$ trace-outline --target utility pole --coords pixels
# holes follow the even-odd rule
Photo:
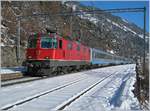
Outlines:
[[[146,28],[146,7],[144,7],[143,10],[143,17],[144,21],[143,28],[143,34],[144,44],[143,51],[144,49],[143,54],[143,59],[142,70],[143,74],[142,74],[144,77],[145,73],[145,63],[146,49],[146,42],[145,38]],[[140,101],[142,99],[141,94],[142,94],[141,90],[142,92],[141,88],[142,89],[141,83],[143,82],[141,81],[142,79],[143,78],[139,77],[139,95]],[[140,107],[141,109],[141,104]],[[139,74],[138,76],[140,76]]]
[[[20,18],[18,16],[17,21],[18,21],[17,28],[17,46],[16,49],[17,47],[16,52],[17,62],[19,62],[20,58]]]
[[[143,29],[144,29],[143,35],[144,41],[144,47],[143,60],[143,74],[145,74],[145,63],[146,49],[146,42],[145,38],[146,28],[146,7],[144,7],[144,15],[143,13],[144,21],[144,25]]]

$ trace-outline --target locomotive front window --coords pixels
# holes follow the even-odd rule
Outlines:
[[[45,37],[41,38],[41,48],[57,48],[57,40],[54,38]]]

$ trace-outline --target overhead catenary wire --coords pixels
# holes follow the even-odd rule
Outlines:
[[[114,9],[100,10],[86,10],[69,12],[65,11],[67,12],[53,13],[48,13],[46,12],[33,14],[31,15],[19,16],[16,18],[21,19],[27,19],[31,17],[38,16],[47,16],[51,15],[56,16],[71,16],[75,15],[90,14],[94,14],[92,13],[98,14],[113,13],[120,13],[135,12],[144,12],[144,8],[119,8],[121,9],[117,8],[119,9]]]

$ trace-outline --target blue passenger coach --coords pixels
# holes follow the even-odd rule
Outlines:
[[[103,50],[99,50],[92,48],[91,49],[91,59],[90,57],[91,61],[91,64],[96,65],[108,65],[117,64],[115,65],[120,64],[126,64],[130,62],[125,58],[118,56],[115,55],[107,52],[101,51]]]

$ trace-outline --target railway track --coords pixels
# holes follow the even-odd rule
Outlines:
[[[30,107],[27,106],[32,106],[32,103],[33,105],[35,100],[37,100],[39,104],[40,103],[44,102],[45,98],[52,98],[48,101],[50,101],[53,103],[49,103],[48,107],[51,109],[56,110],[63,110],[63,109],[74,101],[78,99],[81,96],[89,91],[93,88],[101,83],[111,76],[113,75],[114,77],[114,74],[110,74],[105,77],[96,79],[96,80],[92,78],[80,78],[80,79],[57,87],[44,92],[42,92],[39,94],[33,95],[35,96],[28,97],[22,100],[20,100],[14,103],[6,105],[0,109],[5,110],[11,110],[15,108],[16,109],[21,111],[22,109],[26,109],[27,107],[33,109]],[[85,85],[84,85],[80,88],[73,91],[70,91],[75,87],[82,85],[80,84],[85,84]],[[60,96],[60,98],[58,97],[57,99],[56,95]],[[60,105],[58,104],[63,103]],[[45,109],[40,109],[43,110]],[[44,101],[43,99],[44,97]],[[53,100],[54,98],[54,102]],[[85,83],[88,83],[86,84]],[[78,93],[79,92],[81,93]]]
[[[18,84],[23,83],[30,82],[38,80],[52,78],[53,77],[64,76],[62,75],[59,75],[55,76],[45,76],[41,77],[43,76],[38,77],[26,76],[24,76],[21,78],[9,79],[1,82],[1,87],[4,87]],[[68,74],[72,74],[73,72],[72,73],[68,73]],[[81,70],[81,72],[82,72],[82,71]]]
[[[66,74],[79,73],[77,72],[82,72],[86,71],[82,69],[79,71],[73,71],[69,73],[70,72],[63,74],[59,75],[55,75],[40,77],[35,77],[27,76],[23,74],[21,75],[23,76],[15,76],[17,75],[12,73],[12,74],[3,74],[1,75],[5,77],[5,79],[2,79],[1,83],[1,87],[4,87],[18,84],[27,82],[31,82],[37,80],[46,79],[51,77],[62,76]],[[103,66],[99,67],[96,68],[103,68],[101,67]],[[103,67],[107,67],[106,66],[104,66]],[[108,65],[107,68],[108,67],[109,67]],[[94,67],[93,69],[95,69]],[[90,70],[89,68],[88,70]],[[6,77],[4,76],[6,75]]]
[[[4,87],[18,84],[22,83],[31,82],[37,80],[45,79],[53,77],[62,76],[68,74],[76,73],[85,71],[86,70],[81,70],[76,72],[74,71],[73,71],[69,73],[68,73],[57,75],[45,76],[41,77],[43,76],[39,77],[25,76],[20,77],[22,78],[18,77],[20,78],[14,78],[13,79],[11,78],[10,80],[9,77],[6,77],[9,79],[4,80],[1,81],[1,87]],[[10,73],[9,75],[11,75]]]
[[[81,78],[79,79],[74,81],[63,85],[57,87],[46,91],[42,92],[39,94],[37,94],[33,96],[28,97],[22,100],[20,100],[14,103],[10,104],[7,105],[1,108],[3,110],[7,110],[13,107],[14,106],[23,104],[32,100],[38,98],[47,94],[58,90],[73,84],[78,82],[84,79],[87,79],[85,78]]]
[[[70,104],[74,102],[83,95],[85,94],[98,85],[103,82],[108,78],[113,75],[112,74],[108,75],[105,79],[104,77],[102,80],[100,80],[97,82],[93,84],[79,93],[68,100],[64,102],[60,105],[59,105],[55,108],[52,110],[57,110],[55,111],[60,110],[66,109],[65,108],[65,107],[70,105]]]
[[[87,71],[81,72],[83,73],[65,75],[61,77],[56,77],[47,79],[46,82],[45,81],[46,80],[33,81],[36,83],[34,87],[34,85],[30,85],[32,82],[30,83],[24,83],[29,85],[29,87],[29,88],[26,88],[27,85],[22,84],[24,86],[19,86],[20,84],[14,86],[24,87],[26,89],[23,89],[23,93],[21,94],[18,89],[11,92],[15,92],[18,91],[17,95],[16,99],[11,99],[7,101],[7,100],[1,103],[0,108],[1,110],[16,111],[27,111],[25,110],[40,111],[59,110],[65,110],[67,106],[70,106],[73,102],[77,101],[83,96],[87,94],[91,91],[98,86],[100,86],[102,87],[110,81],[113,81],[113,78],[120,75],[121,72],[117,71],[110,71],[114,69],[112,68],[108,68],[108,73],[102,69],[98,69]],[[40,84],[39,81],[44,81],[45,83],[46,84],[42,84],[40,87],[36,87]],[[7,94],[9,99],[11,97],[13,98],[13,94],[12,96]],[[31,92],[25,91],[28,90],[29,90],[30,87]],[[126,69],[125,68],[121,69],[126,71]],[[6,91],[8,90],[6,86],[6,89],[4,88]],[[33,87],[35,89],[32,91]],[[1,95],[0,93],[0,97],[3,97]],[[13,86],[9,86],[12,87],[13,89]],[[19,94],[19,98],[18,96]]]
[[[37,80],[44,79],[43,77],[24,77],[22,78],[15,79],[11,80],[3,81],[1,83],[1,87],[5,87],[8,86],[22,83],[29,82]]]

